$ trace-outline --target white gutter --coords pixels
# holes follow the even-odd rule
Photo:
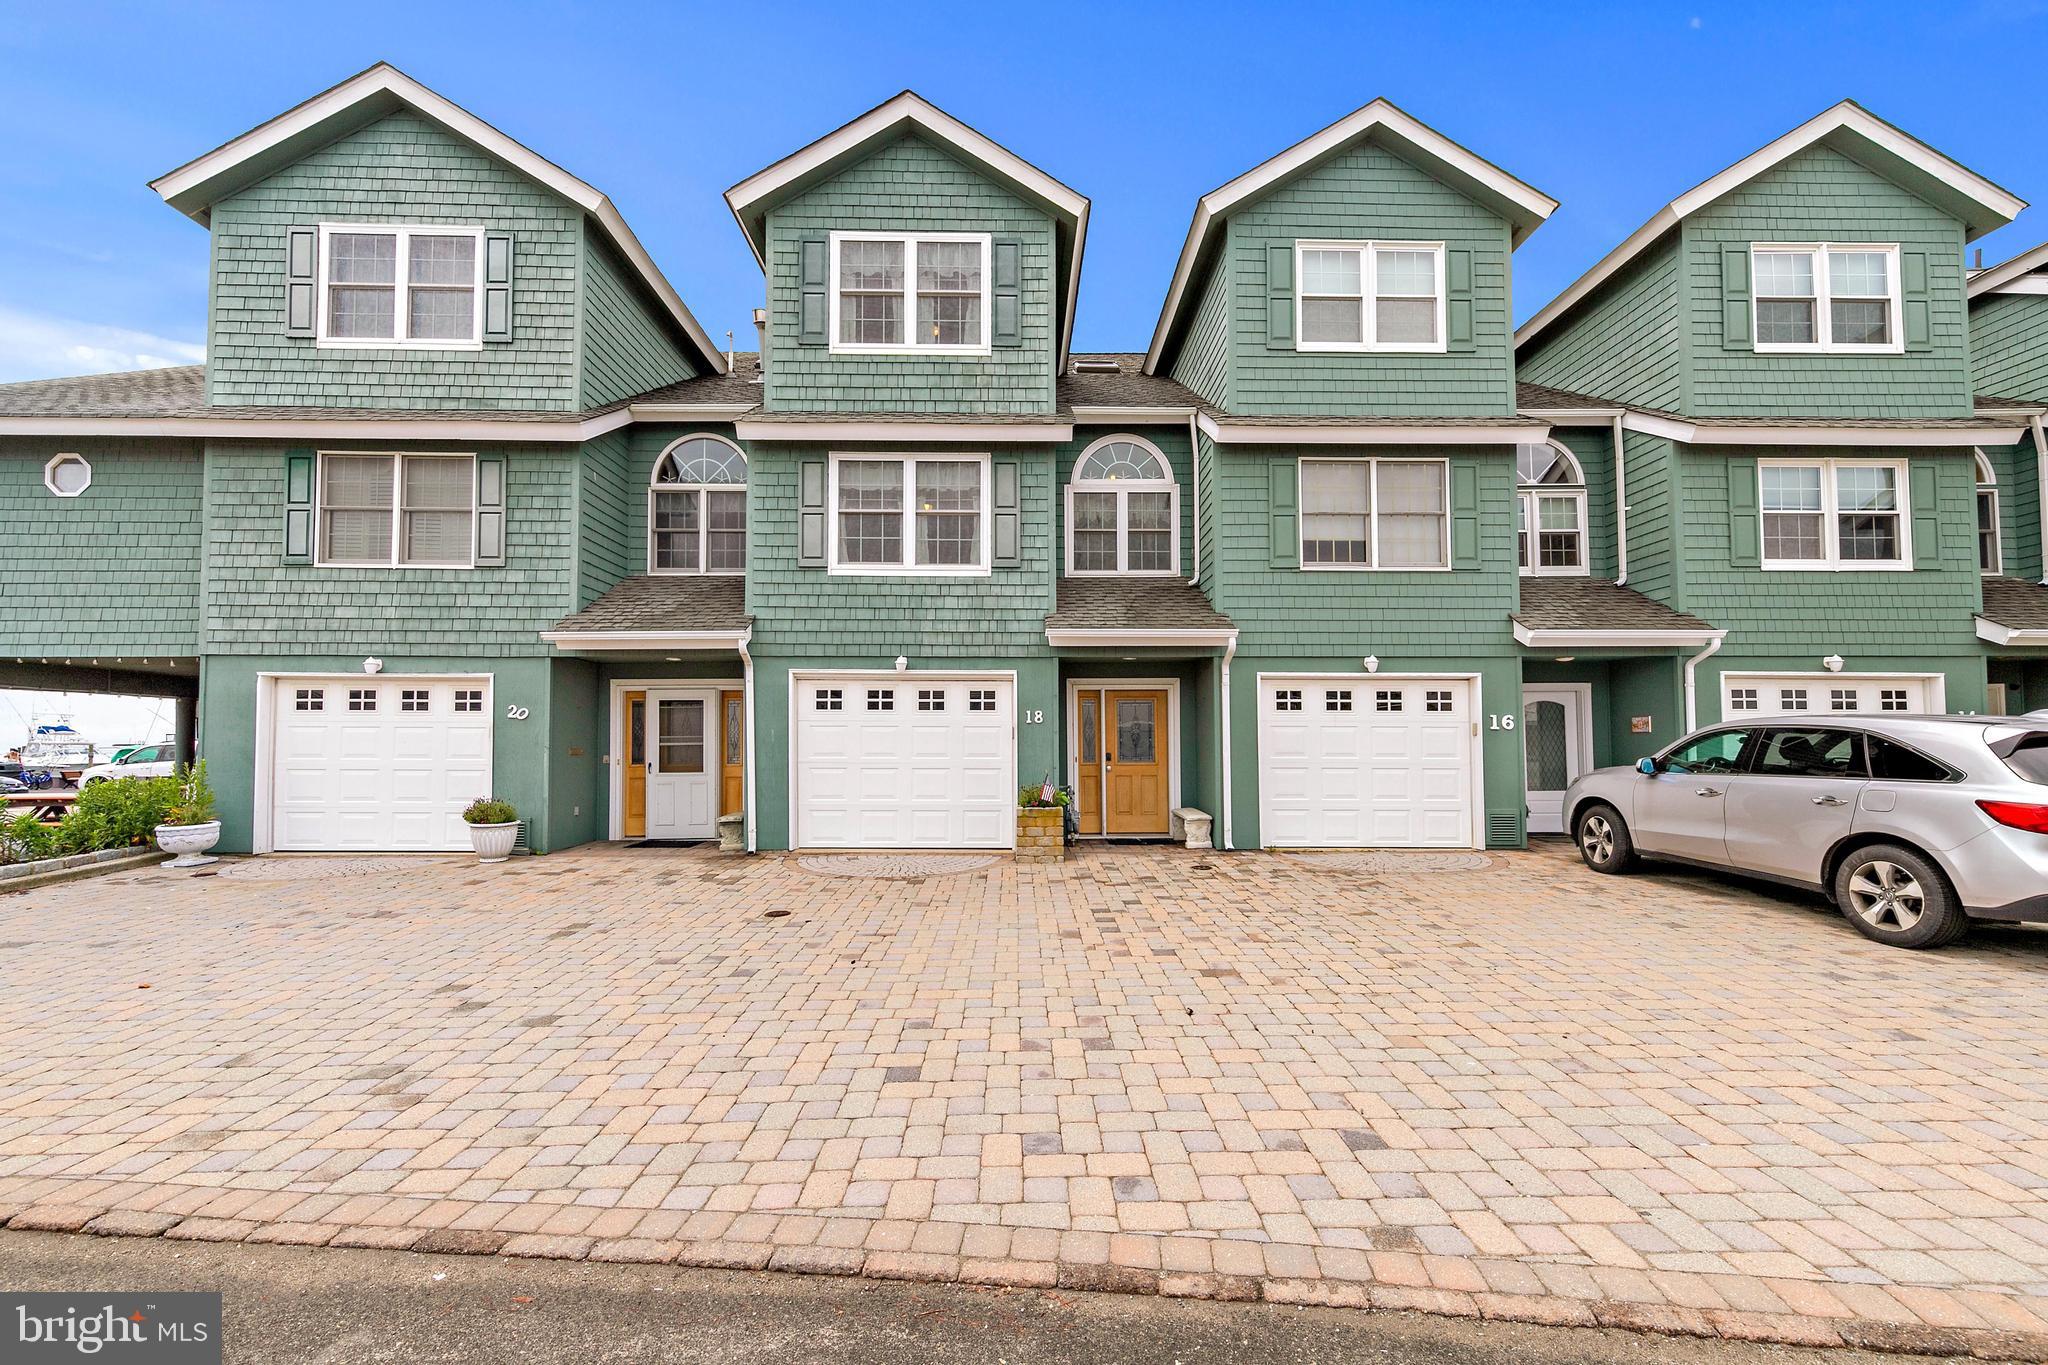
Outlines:
[[[1113,648],[1234,647],[1238,633],[1235,628],[1130,630],[1119,628],[1070,628],[1048,627],[1046,631],[1048,646],[1054,648],[1096,647]]]
[[[1724,633],[1711,640],[1705,648],[1687,660],[1684,667],[1684,694],[1685,732],[1690,733],[1697,728],[1697,707],[1696,670],[1700,663],[1720,650],[1725,637]]]
[[[1221,659],[1221,682],[1219,690],[1219,701],[1221,713],[1221,775],[1222,783],[1221,812],[1222,846],[1225,850],[1235,849],[1232,827],[1233,793],[1232,789],[1230,684],[1231,666],[1237,647],[1234,631]]]
[[[1076,404],[1069,409],[1076,425],[1089,424],[1129,425],[1134,424],[1162,425],[1175,423],[1192,417],[1199,409],[1191,407],[1172,406],[1168,407],[1093,405]]]
[[[1201,542],[1200,533],[1201,519],[1199,441],[1199,429],[1196,422],[1196,413],[1191,410],[1187,418],[1190,443],[1191,473],[1191,484],[1193,504],[1192,523],[1192,549],[1193,571],[1188,581],[1190,586],[1199,586],[1201,559]]]
[[[645,631],[627,630],[605,631],[583,630],[545,631],[539,633],[539,638],[567,652],[648,651],[663,649],[709,650],[739,650],[750,640],[751,627],[737,631]]]
[[[1980,615],[1975,617],[1975,630],[1978,637],[1993,645],[2004,646],[2027,647],[2048,645],[2048,629],[2025,629],[2008,627]]]
[[[2029,424],[2037,456],[2037,509],[2048,508],[2048,431],[2044,431],[2044,420],[2042,414],[2036,413],[2030,419]],[[2042,540],[2042,581],[2048,584],[2048,533],[2044,533]],[[2041,519],[2037,511],[2037,521]]]
[[[566,415],[560,420],[504,420],[485,418],[437,418],[427,415],[397,419],[267,417],[263,418],[228,418],[206,415],[137,417],[0,416],[0,436],[155,436],[200,439],[268,439],[285,438],[376,441],[420,440],[549,443],[582,442],[629,425],[634,417],[628,409],[618,409],[587,419]]]
[[[1061,444],[1073,439],[1072,423],[1013,424],[930,422],[781,419],[737,422],[736,435],[743,440],[852,442],[960,442]]]
[[[1612,432],[1614,467],[1615,509],[1617,544],[1617,586],[1626,585],[1628,577],[1626,480],[1625,473],[1625,431],[1623,415],[1617,412],[1612,419]]]
[[[1767,421],[1743,424],[1700,423],[1686,418],[1630,410],[1622,419],[1625,429],[1694,445],[1872,445],[1922,447],[1962,447],[2015,444],[2026,430],[2023,426],[1974,428],[1948,426],[1894,427],[1795,425],[1774,425]]]
[[[1726,636],[1724,629],[1638,629],[1553,629],[1531,628],[1516,620],[1513,624],[1513,634],[1520,645],[1533,648],[1695,647],[1714,643]]]
[[[756,818],[756,759],[758,750],[755,740],[755,691],[754,666],[749,650],[751,628],[739,638],[736,648],[743,665],[743,721],[747,749],[745,769],[743,774],[746,851],[751,854],[757,851]]]
[[[1291,423],[1282,418],[1256,424],[1242,423],[1223,424],[1205,414],[1196,417],[1200,429],[1219,444],[1447,445],[1497,445],[1540,444],[1549,439],[1550,423],[1530,421],[1524,425],[1454,424],[1427,424],[1405,425],[1389,423],[1331,424]]]

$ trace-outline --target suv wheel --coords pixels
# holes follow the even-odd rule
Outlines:
[[[1589,868],[1604,875],[1625,872],[1635,861],[1633,843],[1625,824],[1615,807],[1602,803],[1594,803],[1584,808],[1575,821],[1574,837],[1583,860]]]
[[[1836,904],[1851,924],[1868,938],[1887,945],[1908,948],[1940,947],[1959,939],[1970,925],[1943,873],[1923,856],[1909,849],[1891,845],[1875,845],[1854,851],[1837,870],[1833,885]]]

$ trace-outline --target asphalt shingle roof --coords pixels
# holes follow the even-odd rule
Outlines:
[[[204,406],[204,365],[195,365],[0,384],[0,416],[142,417],[166,415]]]
[[[1058,581],[1056,611],[1046,618],[1047,626],[1056,629],[1164,630],[1184,629],[1227,630],[1234,626],[1230,619],[1216,610],[1201,591],[1177,577],[1140,578],[1106,577],[1063,577]]]
[[[1521,579],[1519,608],[1513,618],[1532,630],[1585,630],[1622,631],[1713,630],[1712,624],[1609,580],[1588,577],[1530,576]]]
[[[1162,408],[1212,410],[1198,395],[1171,379],[1144,374],[1144,353],[1076,353],[1057,381],[1058,407],[1065,412],[1077,406],[1096,407]],[[1098,366],[1111,363],[1117,366],[1115,373],[1103,372]]]
[[[1609,400],[1529,382],[1517,382],[1517,406],[1525,410],[1562,410],[1619,409],[1625,405]]]
[[[552,630],[566,632],[660,631],[740,631],[752,623],[745,610],[743,577],[669,574],[629,576],[584,609],[557,623]]]
[[[2036,582],[2014,577],[1996,576],[1983,579],[1983,615],[1985,619],[2014,630],[2048,630],[2048,588]]]

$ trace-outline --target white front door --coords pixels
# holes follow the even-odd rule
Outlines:
[[[1586,750],[1586,692],[1570,688],[1524,687],[1523,692],[1522,726],[1527,789],[1528,833],[1563,833],[1563,802],[1566,789],[1589,765]]]
[[[1461,678],[1390,678],[1361,674],[1263,678],[1259,690],[1259,767],[1262,844],[1275,847],[1474,847],[1479,841],[1475,827],[1472,683]]]
[[[718,780],[715,749],[707,738],[716,709],[716,691],[649,690],[647,699],[654,741],[648,752],[646,837],[662,839],[704,839],[715,834]]]
[[[1934,679],[1923,676],[1894,676],[1819,672],[1787,675],[1723,674],[1723,720],[1739,722],[1754,716],[1852,714],[1907,714],[1935,712],[1940,706]]]
[[[884,675],[800,676],[792,688],[796,755],[793,806],[796,846],[806,848],[1012,847],[1016,802],[1014,685],[1008,677],[960,677],[906,672]]]
[[[446,851],[471,847],[461,812],[472,799],[491,794],[493,732],[489,678],[416,678],[389,674],[277,679],[271,685],[270,846],[279,851]]]

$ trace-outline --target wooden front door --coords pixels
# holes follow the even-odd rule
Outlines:
[[[1165,835],[1169,829],[1169,704],[1165,689],[1083,689],[1076,693],[1075,744],[1079,831],[1085,835]]]
[[[622,835],[628,838],[646,837],[646,780],[648,759],[646,749],[646,695],[642,690],[624,693],[625,727],[622,784],[623,788]]]
[[[720,815],[740,813],[744,805],[746,739],[744,725],[744,695],[738,691],[725,691],[720,694],[721,784]]]

